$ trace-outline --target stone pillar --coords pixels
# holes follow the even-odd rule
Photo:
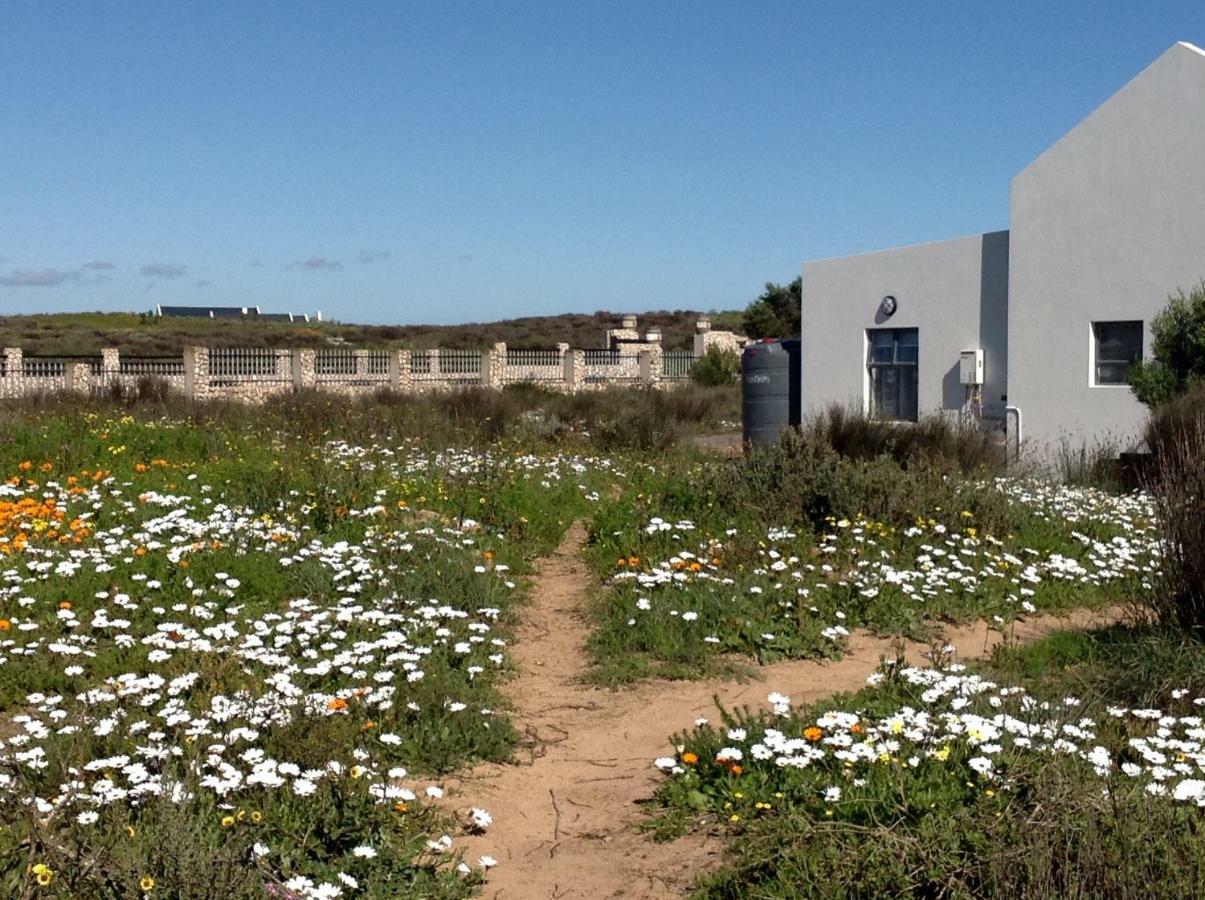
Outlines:
[[[121,371],[120,354],[118,348],[103,348],[101,352],[100,367],[92,381],[94,386],[107,386],[119,384]]]
[[[91,366],[87,361],[79,360],[70,360],[64,363],[64,389],[69,392],[76,393],[85,393],[89,391],[91,383]]]
[[[558,358],[563,362],[570,349],[570,344],[562,342],[557,344]]]
[[[437,348],[427,351],[427,356],[429,363],[429,381],[425,382],[427,387],[437,386],[444,378],[441,368],[440,357],[440,350]]]
[[[487,351],[483,355],[481,369],[481,384],[486,387],[501,388],[505,383],[505,367],[507,363],[507,346],[505,342],[497,342]]]
[[[650,348],[644,348],[638,352],[640,376],[640,384],[648,386],[654,386],[660,381],[661,371],[661,354]]]
[[[578,348],[566,351],[563,362],[563,378],[565,391],[569,393],[577,392],[585,386],[585,367],[584,352]]]
[[[200,400],[208,399],[210,392],[209,369],[209,349],[204,347],[186,347],[183,352],[184,372],[184,394],[191,399]]]
[[[400,393],[408,393],[412,391],[413,385],[411,366],[411,351],[403,349],[395,349],[390,351],[388,358],[389,376],[389,385],[391,389]]]
[[[354,374],[357,379],[363,379],[367,377],[369,373],[369,351],[366,349],[357,349],[353,351],[354,367]]]
[[[707,338],[711,328],[711,322],[708,316],[700,316],[696,322],[696,332],[693,338],[693,352],[696,357],[704,355],[706,351],[708,342]]]
[[[5,375],[0,395],[10,398],[17,398],[23,395],[24,387],[23,353],[21,349],[9,347],[2,351],[5,358]]]
[[[312,390],[317,387],[316,370],[316,350],[308,348],[291,350],[291,372],[292,384],[294,391]],[[358,370],[360,362],[357,358],[356,365]]]

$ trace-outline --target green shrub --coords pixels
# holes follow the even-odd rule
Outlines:
[[[1137,363],[1131,367],[1129,377],[1130,384],[1139,400],[1153,408],[1166,404],[1205,378],[1205,281],[1193,288],[1187,296],[1181,290],[1171,297],[1166,306],[1151,322],[1153,360]]]
[[[705,386],[718,386],[731,384],[738,379],[740,372],[740,356],[734,352],[722,349],[713,345],[691,366],[690,377],[695,384]]]

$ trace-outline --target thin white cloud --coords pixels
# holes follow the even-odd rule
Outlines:
[[[187,266],[175,263],[153,262],[141,266],[140,270],[140,274],[146,277],[172,279],[181,277],[187,273]]]
[[[342,271],[344,267],[341,261],[337,260],[331,260],[321,256],[313,255],[307,259],[295,261],[287,267],[290,270],[298,269],[314,271]]]
[[[79,276],[79,270],[64,270],[53,268],[32,269],[24,268],[11,269],[7,276],[0,276],[0,285],[10,287],[48,287],[57,286],[67,282],[76,280]]]

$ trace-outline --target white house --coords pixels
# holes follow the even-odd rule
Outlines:
[[[1126,384],[1129,364],[1150,354],[1150,322],[1174,291],[1189,289],[1205,278],[1205,50],[1178,42],[1011,180],[1010,230],[804,264],[802,286],[802,396],[805,416],[834,403],[857,406],[878,417],[908,421],[938,410],[980,417],[1007,428],[1015,441],[1020,426],[1026,446],[1039,457],[1067,440],[1075,445],[1113,439],[1125,447],[1136,442],[1146,413]]]

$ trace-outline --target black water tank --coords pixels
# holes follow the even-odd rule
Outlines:
[[[747,444],[763,446],[777,443],[782,429],[800,424],[801,402],[801,343],[798,338],[763,342],[748,345],[742,353],[741,368],[743,441]]]

